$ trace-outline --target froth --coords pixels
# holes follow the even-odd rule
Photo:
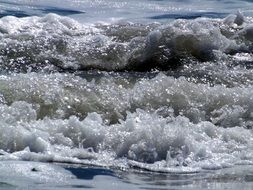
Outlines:
[[[0,19],[0,36],[2,40],[0,44],[1,67],[0,86],[0,160],[22,160],[52,162],[64,162],[128,168],[133,167],[162,172],[197,172],[203,169],[217,169],[240,164],[251,164],[253,160],[252,150],[252,89],[252,25],[252,21],[238,12],[237,15],[231,15],[224,19],[211,19],[203,18],[192,20],[176,20],[167,24],[144,24],[123,23],[84,25],[66,17],[50,14],[43,17],[30,17],[24,18],[6,17]],[[153,69],[167,70],[165,72],[145,72]],[[116,71],[118,72],[102,72],[97,70]],[[92,71],[82,70],[97,69]]]
[[[221,54],[227,55],[243,52],[251,52],[252,47],[251,30],[251,20],[244,17],[241,13],[237,13],[237,16],[230,16],[225,19],[211,19],[203,18],[192,20],[177,20],[168,24],[159,24],[155,23],[147,25],[127,23],[123,23],[104,25],[99,24],[91,25],[81,24],[69,18],[51,14],[41,17],[30,17],[26,18],[6,17],[0,19],[0,28],[2,41],[0,45],[1,51],[1,65],[2,69],[12,70],[24,72],[32,70],[80,70],[97,69],[111,71],[127,70],[144,71],[155,69],[167,70],[184,64],[195,60],[197,63],[205,61],[210,61],[215,62]]]
[[[159,74],[153,78],[136,79],[137,81],[119,76],[107,75],[103,77],[98,76],[91,81],[69,74],[45,74],[31,73],[29,74],[18,74],[7,76],[0,78],[1,97],[3,105],[1,108],[3,115],[2,120],[6,119],[5,114],[8,115],[8,123],[15,123],[15,119],[29,121],[35,119],[43,119],[44,117],[57,118],[68,118],[73,115],[83,118],[89,113],[96,112],[100,114],[110,123],[114,123],[126,116],[127,111],[135,111],[136,107],[146,110],[155,110],[160,109],[159,113],[163,116],[170,114],[171,108],[176,115],[182,114],[190,118],[194,123],[207,120],[224,127],[229,126],[242,126],[246,127],[250,120],[252,108],[251,100],[252,85],[229,88],[223,85],[216,85],[212,87],[207,84],[196,84],[189,81],[183,77],[177,79],[163,74]],[[18,114],[13,115],[9,112],[17,112],[23,109],[26,105],[26,117]],[[4,104],[12,105],[11,109]],[[21,102],[16,105],[16,101]]]
[[[192,172],[201,169],[215,169],[232,166],[232,165],[252,162],[252,155],[249,148],[252,147],[252,134],[249,130],[238,127],[232,128],[218,128],[210,122],[201,122],[197,124],[191,123],[188,118],[182,116],[174,117],[170,116],[166,117],[162,117],[154,113],[149,113],[143,110],[138,110],[134,113],[128,113],[127,118],[114,125],[108,125],[102,122],[101,118],[97,113],[90,114],[82,121],[74,117],[67,120],[52,120],[44,119],[39,121],[35,121],[24,125],[5,125],[5,129],[16,135],[8,135],[9,142],[18,145],[13,149],[14,153],[2,153],[1,159],[17,159],[39,161],[49,161],[94,164],[110,166],[115,165],[117,158],[119,166],[130,167],[127,165],[141,167],[156,171],[179,171],[182,166],[181,172]],[[4,147],[2,143],[0,148],[7,149],[14,146],[8,143],[8,147]],[[125,157],[129,159],[129,163],[121,159]],[[0,138],[7,142],[7,136]]]
[[[252,162],[252,155],[250,150],[252,146],[251,120],[252,114],[252,99],[251,86],[230,88],[220,85],[212,87],[205,84],[196,84],[189,82],[184,78],[177,79],[160,74],[151,79],[142,79],[132,83],[125,81],[119,77],[104,77],[91,81],[65,74],[45,74],[32,73],[28,74],[17,74],[0,78],[0,84],[4,103],[0,105],[0,109],[4,116],[0,118],[1,126],[1,137],[0,146],[2,150],[0,158],[4,160],[9,159],[65,162],[124,167],[139,167],[156,171],[171,172],[178,172],[182,168],[181,172],[195,172],[201,169],[217,169],[234,165]]]

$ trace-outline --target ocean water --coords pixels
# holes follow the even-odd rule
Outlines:
[[[8,0],[0,2],[0,168],[0,189],[181,189],[252,189],[253,183],[253,21],[252,1],[234,0],[95,0],[47,0],[43,1],[29,0]]]

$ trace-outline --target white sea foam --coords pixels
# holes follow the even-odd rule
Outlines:
[[[253,24],[251,2],[242,0],[225,1],[183,0],[179,1],[155,0],[101,0],[97,1],[83,0],[46,0],[42,1],[16,0],[0,1],[0,179],[0,188],[66,189],[86,188],[109,189],[131,189],[164,188],[169,186],[176,189],[203,189],[207,187],[215,189],[251,189],[252,176],[249,165],[253,165],[253,121],[253,64]],[[96,173],[96,167],[103,170]],[[142,172],[136,174],[133,169]]]
[[[49,162],[50,161],[124,167],[139,167],[145,169],[164,172],[196,172],[202,169],[215,169],[229,167],[238,164],[248,164],[253,162],[252,145],[252,86],[227,88],[221,85],[217,85],[213,87],[203,84],[196,84],[189,82],[184,78],[177,79],[160,74],[152,79],[143,79],[130,85],[120,79],[107,77],[89,82],[84,79],[65,74],[43,74],[32,73],[28,74],[16,74],[0,78],[1,95],[3,103],[0,107],[2,115],[0,119],[1,126],[0,131],[1,136],[0,146],[2,150],[0,159],[5,160],[11,159]]]
[[[67,17],[51,14],[41,17],[18,18],[10,16],[0,19],[0,58],[2,74],[0,78],[0,160],[21,160],[51,162],[62,162],[130,168],[135,167],[153,171],[184,173],[198,172],[204,169],[216,169],[230,167],[239,164],[253,164],[252,150],[252,113],[253,109],[252,100],[252,19],[239,12],[235,15],[230,15],[224,19],[214,19],[202,18],[191,20],[179,19],[166,24],[141,24],[125,22],[110,24],[82,24]],[[156,74],[151,72],[141,73],[127,72],[123,73],[89,72],[76,72],[91,69],[114,71],[148,71],[152,69],[162,69],[168,72]]]
[[[204,18],[192,20],[177,20],[169,24],[152,24],[146,25],[126,23],[122,23],[107,25],[103,25],[99,24],[95,25],[82,24],[67,17],[64,17],[53,14],[49,14],[44,17],[36,17],[18,18],[10,16],[6,17],[0,19],[1,43],[0,42],[1,70],[13,70],[19,72],[34,70],[64,70],[68,69],[77,70],[98,69],[110,71],[125,70],[148,70],[157,68],[165,70],[196,61],[199,62],[207,61],[214,62],[222,57],[231,56],[236,53],[251,53],[252,47],[252,41],[251,37],[252,29],[252,20],[244,17],[240,12],[236,16],[230,16],[224,20],[220,19],[210,19]],[[227,58],[226,62],[231,62],[232,59]],[[237,60],[231,63],[236,64]]]
[[[34,182],[33,183],[37,182],[38,183],[63,183],[67,180],[69,180],[74,177],[71,172],[66,171],[62,168],[55,165],[54,166],[49,164],[44,163],[28,162],[9,161],[5,161],[0,163],[1,178],[10,179],[7,181],[12,181],[12,182],[14,186],[15,185],[20,185],[29,186],[29,181],[29,180]],[[14,182],[13,178],[17,179],[16,184],[13,183]],[[28,184],[25,184],[24,181],[28,183]],[[23,182],[24,184],[21,183]]]

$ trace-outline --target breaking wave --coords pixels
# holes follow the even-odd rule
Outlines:
[[[1,77],[0,81],[1,97],[0,113],[1,131],[0,146],[2,150],[0,160],[11,159],[41,161],[50,161],[76,163],[91,164],[116,167],[137,167],[154,171],[169,172],[195,172],[205,169],[216,169],[232,166],[236,164],[251,164],[253,160],[252,150],[252,108],[252,86],[227,88],[221,84],[211,87],[206,84],[196,84],[189,82],[184,78],[178,79],[161,74],[153,78],[144,78],[133,81],[123,77],[100,77],[91,81],[85,79],[71,74],[45,74],[32,73],[28,74],[17,74]]]
[[[13,70],[19,72],[26,72],[32,70],[86,70],[93,69],[109,71],[149,71],[153,69],[165,70],[174,69],[190,63],[214,62],[225,57],[231,65],[241,63],[239,58],[243,53],[248,66],[252,61],[252,35],[253,28],[252,23],[252,19],[244,17],[239,11],[236,15],[230,15],[224,19],[215,19],[201,18],[193,20],[186,20],[180,19],[168,24],[161,24],[155,23],[144,25],[125,22],[110,24],[96,24],[90,25],[81,24],[67,17],[63,17],[53,14],[49,14],[44,17],[36,17],[18,18],[10,16],[6,17],[0,19],[0,34],[1,40],[0,49],[1,65],[2,69]]]
[[[193,20],[179,19],[167,24],[154,23],[146,24],[123,22],[107,24],[81,24],[69,18],[53,14],[49,14],[44,17],[34,17],[18,18],[10,16],[0,19],[0,144],[0,160],[23,160],[64,162],[97,165],[124,168],[134,167],[158,172],[196,172],[206,169],[216,169],[233,166],[237,164],[253,164],[253,133],[252,74],[253,23],[252,18],[245,17],[240,12],[222,19],[201,18]]]

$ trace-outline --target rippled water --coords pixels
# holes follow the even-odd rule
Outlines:
[[[250,1],[201,1],[197,0],[185,1],[102,1],[77,0],[51,1],[11,1],[0,1],[0,147],[0,167],[1,179],[0,188],[12,189],[23,188],[43,189],[74,188],[117,189],[168,189],[227,189],[248,189],[252,186],[253,142],[253,103],[252,69],[253,53],[253,21]]]

